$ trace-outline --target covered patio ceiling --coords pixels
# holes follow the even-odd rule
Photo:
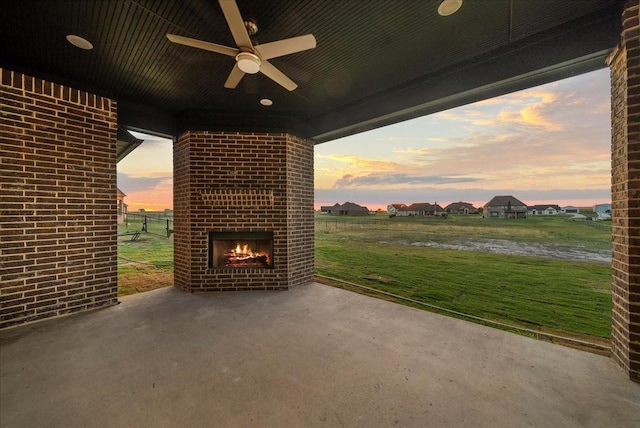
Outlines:
[[[292,132],[321,142],[604,67],[604,57],[619,40],[621,0],[465,0],[457,13],[441,17],[437,11],[440,0],[348,1],[318,0],[236,0],[243,17],[255,19],[258,29],[254,43],[264,43],[313,33],[318,47],[269,61],[299,85],[291,93],[262,74],[246,75],[234,90],[223,87],[235,61],[230,57],[169,42],[165,34],[170,33],[233,47],[235,43],[220,6],[216,0],[187,0],[178,2],[165,0],[10,0],[3,2],[4,18],[0,24],[0,66],[111,97],[118,101],[119,125],[174,136],[186,129],[206,129]],[[93,44],[93,50],[81,50],[67,42],[66,35],[79,35]],[[274,101],[270,108],[259,104],[262,97]]]

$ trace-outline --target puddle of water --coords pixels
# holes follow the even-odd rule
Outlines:
[[[482,240],[468,240],[458,243],[444,243],[431,241],[423,242],[399,242],[402,244],[420,247],[426,247],[467,251],[492,252],[492,253],[507,254],[576,260],[584,260],[611,263],[611,252],[604,250],[600,251],[558,246],[554,245],[546,245],[535,243],[522,243],[505,240],[496,239]],[[384,241],[380,243],[389,243]]]

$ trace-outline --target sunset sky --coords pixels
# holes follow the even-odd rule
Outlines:
[[[344,138],[315,146],[315,207],[351,201],[372,209],[385,208],[390,203],[436,202],[442,205],[461,200],[482,206],[495,195],[512,195],[530,205],[541,203],[583,206],[610,202],[610,84],[608,68],[598,71]],[[118,164],[118,187],[128,196],[124,199],[132,212],[138,209],[159,210],[172,207],[172,150],[171,141],[141,136],[146,141]]]

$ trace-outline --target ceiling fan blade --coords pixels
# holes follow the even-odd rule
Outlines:
[[[174,43],[192,47],[209,51],[233,57],[235,57],[239,51],[238,49],[216,44],[207,42],[200,40],[176,35],[172,34],[166,34],[167,38]]]
[[[236,88],[240,81],[243,77],[246,74],[238,67],[237,63],[236,63],[233,68],[228,77],[224,85],[225,88],[227,88],[231,89]]]
[[[316,40],[314,36],[310,34],[302,36],[256,45],[255,49],[259,54],[262,59],[266,60],[294,53],[315,48],[316,46]]]
[[[260,72],[261,72],[291,92],[297,88],[297,84],[290,79],[279,70],[266,60],[261,63]]]
[[[244,24],[244,21],[241,15],[235,0],[219,0],[219,3],[237,46],[240,48],[253,48],[249,35]]]

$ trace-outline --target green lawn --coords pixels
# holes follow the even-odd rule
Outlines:
[[[461,242],[471,239],[498,239],[527,243],[541,243],[565,248],[573,246],[602,251],[611,248],[610,230],[583,223],[572,222],[562,217],[540,217],[523,220],[503,220],[483,219],[478,216],[418,219],[381,217],[355,218],[318,216],[316,222],[316,273],[363,285],[445,308],[492,320],[542,331],[578,336],[610,337],[611,298],[610,293],[611,271],[610,263],[568,260],[453,250],[407,245],[407,241]]]
[[[173,234],[170,238],[166,238],[166,222],[148,220],[148,233],[142,232],[137,240],[132,241],[130,235],[123,234],[134,231],[141,231],[141,219],[131,220],[128,225],[118,225],[118,279],[119,282],[118,291],[119,296],[126,295],[162,287],[173,285]]]
[[[575,222],[564,216],[543,216],[521,220],[505,220],[483,219],[479,216],[450,216],[446,218],[389,218],[385,215],[358,217],[316,215],[315,264],[317,274],[348,281],[441,307],[500,322],[546,332],[578,337],[608,338],[610,334],[611,300],[610,290],[611,264],[604,262],[578,261],[474,251],[466,251],[411,245],[416,242],[447,245],[492,240],[546,246],[565,251],[572,248],[606,253],[611,251],[611,232],[609,222]],[[149,220],[149,233],[142,233],[138,241],[131,241],[129,236],[118,237],[119,277],[119,294],[124,295],[173,284],[173,237],[166,239],[166,222]],[[140,219],[119,227],[119,234],[141,229]]]
[[[376,231],[370,238],[391,237],[396,240],[416,238],[416,234],[436,241],[447,242],[455,240],[472,238],[503,239],[519,242],[542,243],[573,247],[584,247],[601,250],[611,250],[611,222],[572,221],[571,216],[564,215],[552,216],[539,216],[516,220],[485,219],[478,215],[460,216],[450,216],[446,218],[432,217],[417,218],[405,217],[389,218],[385,213],[372,216],[332,216],[316,214],[316,229],[320,231],[325,230],[338,231],[345,234],[363,229]]]

